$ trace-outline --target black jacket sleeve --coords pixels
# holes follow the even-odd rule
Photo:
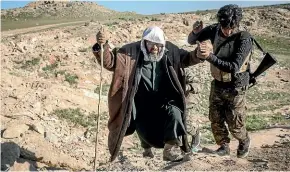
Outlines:
[[[215,66],[219,69],[225,72],[231,73],[235,73],[239,71],[246,58],[251,51],[252,49],[252,39],[249,37],[245,39],[237,40],[239,41],[236,45],[238,46],[235,51],[230,58],[224,59],[219,59],[218,57],[211,53],[207,60],[209,62]]]
[[[206,27],[196,34],[195,35],[192,31],[188,36],[188,43],[191,45],[195,45],[196,43],[196,41],[200,41],[200,42],[210,39],[213,44],[215,33],[216,33],[217,25],[218,24],[213,24],[215,25],[211,25]]]

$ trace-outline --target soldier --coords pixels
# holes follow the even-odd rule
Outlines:
[[[230,142],[229,134],[228,130],[239,142],[237,153],[237,157],[241,158],[246,157],[249,151],[250,143],[250,139],[245,125],[246,113],[246,94],[248,87],[250,78],[249,63],[251,53],[253,44],[251,35],[245,31],[239,31],[239,25],[242,18],[242,9],[236,5],[231,4],[220,8],[217,14],[218,23],[208,26],[203,29],[200,27],[195,27],[189,35],[188,40],[189,44],[198,44],[199,48],[197,55],[200,58],[204,59],[210,63],[211,73],[214,79],[211,86],[209,114],[209,118],[211,122],[211,127],[216,142],[220,147],[215,151],[221,156],[230,154],[229,144]],[[212,45],[208,44],[209,40]],[[228,129],[225,124],[226,122],[228,126]]]

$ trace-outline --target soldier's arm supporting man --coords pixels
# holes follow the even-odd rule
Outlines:
[[[215,29],[216,29],[215,25],[211,25],[209,26],[208,26],[204,28],[199,32],[198,33],[194,33],[193,31],[189,33],[188,38],[188,42],[190,45],[194,45],[197,44],[197,41],[204,41],[210,39],[212,43],[215,35]]]
[[[235,73],[239,71],[241,67],[244,62],[246,57],[248,56],[251,51],[252,47],[252,41],[250,37],[249,37],[245,39],[241,39],[239,43],[238,42],[239,46],[237,49],[235,54],[234,52],[231,57],[226,60],[220,59],[212,53],[211,52],[207,59],[206,60],[211,63],[219,69],[225,72],[231,73]]]

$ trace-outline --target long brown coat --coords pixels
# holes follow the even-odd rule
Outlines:
[[[114,49],[111,53],[108,45],[104,45],[104,55],[103,53],[104,60],[103,64],[106,69],[114,72],[113,77],[108,96],[109,115],[110,117],[108,123],[109,132],[108,145],[111,156],[111,162],[116,158],[130,122],[132,109],[132,101],[134,97],[134,91],[137,85],[136,79],[136,71],[141,51],[140,46],[140,41],[130,44],[128,44],[119,49]],[[170,42],[166,42],[167,51],[163,57],[167,59],[166,65],[170,76],[174,86],[181,96],[182,106],[184,106],[179,108],[183,111],[183,121],[185,122],[186,117],[185,116],[185,95],[184,97],[185,84],[184,67],[196,64],[201,62],[196,56],[196,50],[191,52],[179,48]],[[189,151],[189,145],[188,147],[187,137],[183,137],[183,150],[187,152]],[[100,63],[100,52],[93,52],[99,63]],[[93,48],[97,45],[96,43]]]

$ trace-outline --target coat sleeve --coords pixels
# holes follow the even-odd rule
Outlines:
[[[116,54],[117,50],[115,47],[111,52],[109,44],[105,44],[104,47],[103,58],[103,62],[104,68],[105,68],[110,71],[113,71],[115,68],[116,58]],[[92,48],[94,56],[95,56],[99,64],[101,64],[101,53],[100,49],[101,49],[99,44],[97,42]]]
[[[180,61],[182,65],[184,68],[195,65],[196,64],[203,62],[205,60],[200,59],[196,56],[197,48],[195,48],[195,50],[190,52],[183,49],[179,49],[180,57],[181,58]]]

